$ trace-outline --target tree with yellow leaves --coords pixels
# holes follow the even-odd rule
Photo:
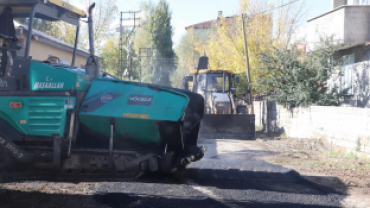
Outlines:
[[[248,43],[248,47],[250,66],[251,77],[252,83],[256,83],[257,77],[263,76],[264,73],[262,69],[261,57],[261,53],[267,54],[271,52],[273,48],[287,48],[292,36],[296,29],[303,12],[304,3],[300,3],[297,7],[292,0],[281,0],[276,4],[272,4],[265,0],[240,0],[240,13],[230,17],[220,17],[215,21],[208,33],[208,38],[204,39],[199,39],[195,42],[196,50],[201,54],[205,51],[210,61],[211,69],[227,69],[232,70],[236,73],[246,73],[246,68],[241,13],[245,13],[247,17],[245,20],[246,32]],[[260,92],[256,84],[253,84],[253,92]],[[247,87],[245,79],[240,87],[244,89]],[[279,5],[286,5],[280,8]]]

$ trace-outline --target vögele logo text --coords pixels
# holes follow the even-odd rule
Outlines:
[[[153,95],[143,95],[131,94],[129,98],[127,104],[130,105],[137,105],[146,106],[150,106],[153,100]]]
[[[132,96],[134,97],[130,97],[130,100],[134,101],[145,102],[149,102],[153,99],[150,97],[144,97]]]

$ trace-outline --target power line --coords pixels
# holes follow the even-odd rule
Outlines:
[[[295,1],[291,1],[288,3],[275,7],[272,8],[261,12],[255,13],[250,14],[252,15],[256,15],[270,12],[284,7],[295,3],[301,0],[293,0]],[[165,36],[161,34],[155,34],[160,37],[162,38],[160,39],[167,41],[168,43],[171,39],[172,42],[172,37]],[[190,51],[194,51],[194,49],[192,48],[187,47],[183,45],[183,47],[181,48],[183,48]],[[147,31],[151,33],[151,32],[153,32],[148,29],[142,26],[140,27]],[[189,44],[185,44],[190,46],[192,46]],[[229,27],[231,26],[229,25],[228,25]],[[224,42],[226,42],[225,40]]]
[[[275,7],[271,8],[271,9],[256,13],[254,13],[251,15],[256,15],[270,12],[283,7],[287,6],[291,4],[293,4],[301,0],[295,0],[293,1],[289,1],[291,2]]]
[[[162,40],[166,40],[164,41],[169,42],[171,40],[172,42],[172,37],[167,36],[160,34],[156,33],[158,34],[155,34],[162,38]],[[143,26],[140,27],[147,31],[151,33],[153,32]],[[193,49],[185,47],[186,49],[192,51]]]

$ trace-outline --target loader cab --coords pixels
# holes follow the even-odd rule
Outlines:
[[[234,114],[237,112],[236,89],[237,84],[239,81],[239,76],[231,71],[229,70],[210,70],[200,70],[196,73],[189,75],[185,76],[183,81],[184,89],[200,94],[204,97],[205,101],[205,113],[214,114]]]
[[[64,68],[75,74],[84,74],[75,70],[75,66],[80,23],[80,19],[87,16],[85,12],[61,0],[46,0],[42,1],[36,0],[2,0],[0,3],[0,12],[6,7],[11,7],[13,18],[27,18],[28,24],[23,27],[26,31],[26,36],[24,41],[19,41],[15,38],[0,34],[0,49],[1,53],[0,76],[0,92],[19,91],[41,91],[46,90],[59,91],[67,91],[77,86],[68,86],[70,84],[57,80],[67,73],[62,71],[52,70]],[[71,25],[75,26],[76,30],[75,41],[73,46],[71,59],[65,62],[55,63],[53,57],[42,60],[34,60],[30,55],[31,47],[36,47],[32,40],[39,37],[37,32],[32,29],[36,19],[41,19],[49,21],[62,21]],[[54,73],[54,77],[50,77],[49,72]],[[46,53],[46,51],[38,51],[41,53]],[[50,80],[56,80],[52,83]]]
[[[211,91],[217,93],[229,93],[230,91],[231,82],[230,79],[230,74],[224,73],[220,74],[216,73],[218,74],[207,74],[206,79],[206,84],[203,84],[202,89],[206,91]]]
[[[208,92],[221,93],[236,93],[236,87],[239,82],[239,75],[235,74],[229,70],[201,70],[197,73],[192,73],[194,74],[184,76],[183,85],[184,89],[201,94]],[[195,78],[197,82],[194,82]]]

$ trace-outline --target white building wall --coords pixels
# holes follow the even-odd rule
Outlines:
[[[332,9],[334,9],[340,6],[346,5],[346,0],[332,0]]]
[[[344,41],[344,30],[345,10],[342,9],[338,10],[332,11],[316,18],[309,20],[308,21],[307,46],[307,50],[314,50],[315,46],[319,41],[320,43],[320,37],[323,37],[334,36],[335,40],[339,43],[343,43]]]
[[[308,34],[307,38],[308,46],[308,50],[313,50],[315,46],[320,40],[320,36],[324,36],[328,37],[334,35],[335,43],[338,44],[356,44],[368,42],[370,41],[370,6],[343,6],[335,9],[331,11],[321,15],[315,18],[308,20]]]

